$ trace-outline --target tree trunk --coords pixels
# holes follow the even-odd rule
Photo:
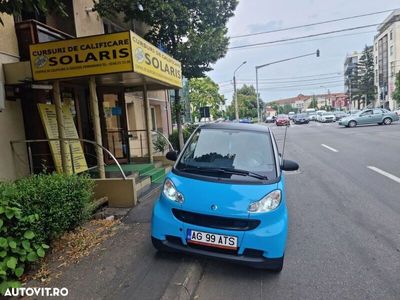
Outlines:
[[[184,142],[182,126],[181,108],[180,101],[180,91],[179,89],[175,89],[175,114],[177,126],[178,134],[179,146],[179,150],[181,151],[183,150]]]

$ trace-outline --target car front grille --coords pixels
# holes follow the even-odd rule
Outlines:
[[[221,229],[239,231],[245,231],[254,229],[260,224],[259,220],[235,218],[222,217],[203,214],[195,213],[177,209],[172,209],[174,216],[179,220],[183,222],[199,226]]]

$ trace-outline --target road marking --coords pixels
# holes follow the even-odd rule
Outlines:
[[[369,167],[369,169],[374,171],[380,174],[389,178],[398,183],[400,183],[400,178],[387,172],[373,166],[367,166],[368,169]]]
[[[339,152],[339,151],[331,147],[324,144],[322,144],[320,145],[334,152]]]

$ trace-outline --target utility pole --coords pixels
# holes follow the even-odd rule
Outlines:
[[[236,77],[235,75],[238,70],[245,64],[248,62],[246,61],[244,61],[243,63],[236,68],[233,74],[234,91],[235,105],[235,117],[237,121],[239,121],[239,117],[238,102],[237,98],[236,81]]]
[[[318,49],[314,52],[298,56],[280,60],[268,63],[261,65],[255,66],[256,76],[256,90],[257,104],[257,108],[258,122],[260,122],[260,109],[259,100],[258,81],[258,70],[265,67],[270,65],[288,61],[296,59],[313,55],[317,55],[315,56],[318,57],[320,56],[320,50]]]

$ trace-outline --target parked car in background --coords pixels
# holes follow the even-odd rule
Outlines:
[[[332,112],[325,112],[320,115],[319,121],[323,123],[331,122],[335,122],[336,121],[336,117],[335,116]]]
[[[290,120],[288,116],[289,115],[280,114],[282,115],[278,115],[275,122],[277,126],[289,126],[290,124]]]
[[[267,123],[274,123],[276,118],[276,116],[268,116],[265,121]]]
[[[239,123],[243,123],[250,124],[252,123],[252,120],[249,118],[243,118],[245,119],[241,119],[240,118]]]
[[[393,122],[399,120],[399,116],[394,112],[389,111],[385,109],[376,108],[374,109],[368,109],[349,116],[340,120],[338,124],[347,127],[354,127],[358,125],[374,124],[385,125],[389,125]]]
[[[326,112],[325,110],[318,110],[316,113],[316,121],[320,121],[322,114]]]
[[[342,111],[338,111],[334,112],[334,113],[336,120],[337,121],[341,120],[343,118],[348,116],[348,114],[346,112]]]
[[[310,121],[316,121],[317,114],[316,114],[315,110],[313,111],[307,112],[308,117]]]
[[[348,110],[348,115],[351,115],[356,114],[360,112],[360,110],[350,110],[349,112]]]
[[[301,114],[297,114],[293,117],[292,121],[296,124],[308,124],[309,122],[309,118],[307,114],[305,113],[299,113]]]
[[[289,119],[292,120],[295,115],[295,112],[289,112],[288,115]]]

